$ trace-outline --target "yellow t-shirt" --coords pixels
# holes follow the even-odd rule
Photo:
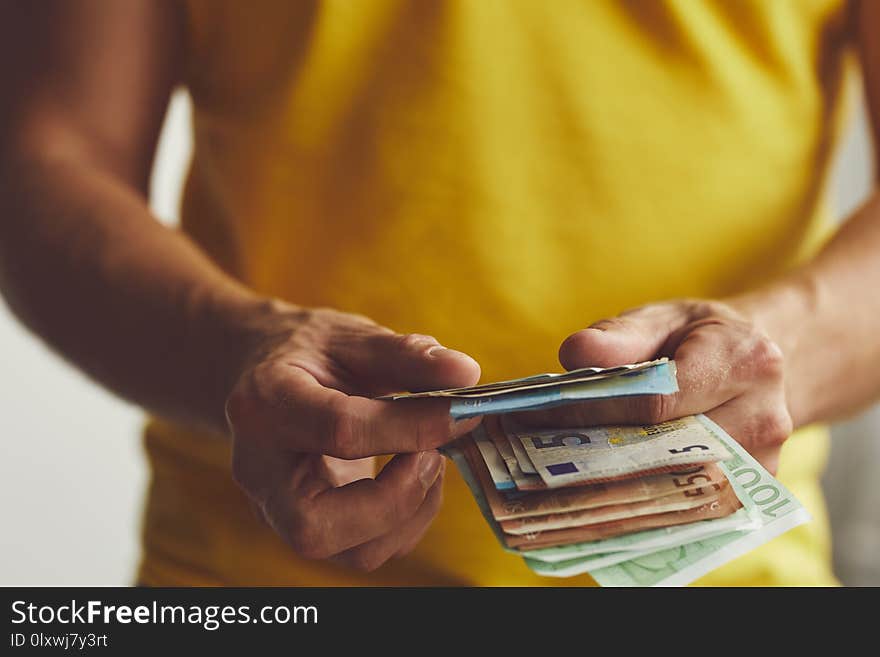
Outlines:
[[[486,381],[552,370],[560,340],[588,323],[635,305],[680,296],[719,297],[765,281],[814,253],[828,232],[821,204],[849,38],[844,4],[839,0],[638,1],[526,0],[255,2],[189,0],[187,81],[194,103],[195,152],[183,206],[183,227],[221,266],[257,290],[302,304],[362,313],[400,332],[426,332],[479,360]],[[520,559],[501,550],[454,467],[449,469],[443,509],[415,552],[368,575],[296,557],[259,521],[230,479],[228,443],[154,419],[145,438],[153,472],[146,515],[141,581],[151,584],[464,584],[487,585],[585,584],[590,578],[548,579],[531,574]],[[828,532],[818,480],[828,447],[824,429],[812,428],[797,433],[784,447],[780,476],[812,513],[814,520],[709,575],[702,582],[716,584],[831,584]]]

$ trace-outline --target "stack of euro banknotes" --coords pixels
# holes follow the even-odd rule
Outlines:
[[[602,586],[670,586],[686,584],[811,518],[796,498],[725,431],[706,416],[697,415],[649,426],[592,426],[573,428],[537,426],[518,413],[585,401],[635,395],[676,393],[675,361],[662,359],[614,368],[590,368],[457,389],[395,395],[391,398],[434,397],[450,398],[450,413],[457,418],[483,416],[480,426],[445,449],[462,474],[503,549],[523,557],[528,567],[540,575],[565,577],[588,573]]]

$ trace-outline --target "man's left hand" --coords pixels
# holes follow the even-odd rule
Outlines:
[[[676,361],[679,392],[668,395],[647,395],[592,401],[526,414],[528,423],[572,426],[590,426],[624,424],[652,424],[703,412],[725,429],[771,472],[776,473],[781,446],[793,429],[786,401],[784,383],[785,365],[782,351],[768,336],[732,305],[720,302],[683,300],[646,305],[600,321],[569,336],[559,350],[560,363],[568,369],[591,366],[608,367],[668,356]]]

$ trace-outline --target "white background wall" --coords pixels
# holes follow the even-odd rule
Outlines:
[[[93,385],[26,333],[0,304],[0,513],[0,585],[131,584],[137,562],[140,510],[147,477],[139,439],[142,413]],[[838,428],[826,485],[833,514],[838,574],[851,584],[880,584],[880,487],[872,487],[880,467],[880,411]],[[178,93],[171,104],[159,151],[150,202],[158,215],[168,221],[176,221],[180,184],[191,151],[188,98]],[[849,133],[834,175],[834,204],[842,212],[851,208],[866,194],[869,184],[868,138],[863,114]]]

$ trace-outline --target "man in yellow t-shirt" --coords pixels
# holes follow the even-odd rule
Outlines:
[[[45,4],[5,3],[0,15],[0,284],[12,309],[41,337],[98,381],[152,413],[145,440],[152,470],[139,581],[149,584],[547,584],[498,547],[458,475],[435,449],[472,428],[474,421],[452,423],[442,400],[396,405],[371,399],[392,390],[458,386],[551,370],[557,351],[563,366],[610,365],[668,355],[678,361],[680,394],[557,411],[559,423],[647,422],[705,411],[786,483],[815,519],[709,575],[704,584],[833,584],[819,478],[828,444],[822,423],[874,401],[880,390],[880,295],[880,196],[875,196],[832,237],[822,198],[851,52],[859,53],[874,125],[880,127],[880,3],[835,0],[596,2],[527,0],[318,2],[207,0],[77,1]],[[149,171],[168,96],[181,83],[193,95],[195,148],[178,230],[154,222],[146,205]]]

